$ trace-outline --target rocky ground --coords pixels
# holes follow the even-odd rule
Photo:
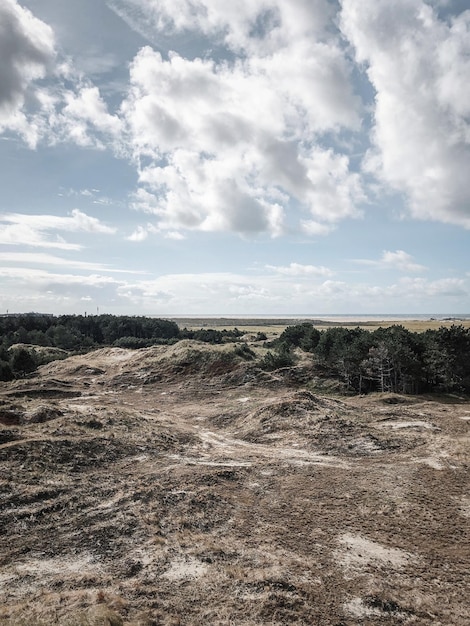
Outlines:
[[[463,626],[470,623],[469,585],[470,549],[469,429],[470,401],[455,397],[409,397],[383,394],[355,397],[326,395],[315,387],[314,373],[306,366],[266,374],[229,346],[211,347],[188,341],[135,351],[110,348],[44,365],[33,378],[2,385],[0,393],[0,625],[118,626],[185,625],[396,625]]]

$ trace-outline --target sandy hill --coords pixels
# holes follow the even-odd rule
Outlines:
[[[384,394],[355,397],[324,396],[312,383],[307,363],[289,372],[261,372],[255,359],[244,358],[230,345],[213,347],[190,340],[136,351],[108,348],[43,365],[34,377],[2,385],[0,393],[0,624],[30,626],[52,625],[70,626],[235,625],[246,626],[299,624],[328,626],[393,625],[463,626],[470,623],[468,596],[470,495],[469,486],[469,441],[470,401],[457,398],[408,397]]]

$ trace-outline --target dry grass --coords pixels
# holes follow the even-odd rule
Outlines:
[[[186,327],[191,330],[198,330],[202,328],[207,328],[232,330],[237,328],[244,333],[251,334],[263,332],[267,335],[268,339],[272,339],[280,335],[286,327],[310,321],[318,330],[326,330],[332,327],[339,326],[352,329],[357,327],[372,331],[381,328],[387,328],[393,325],[398,324],[413,332],[423,332],[429,329],[436,330],[442,326],[449,327],[454,324],[461,325],[466,328],[470,328],[470,318],[440,320],[434,319],[421,320],[401,319],[397,316],[397,320],[379,320],[369,321],[359,317],[356,321],[346,318],[327,319],[310,318],[300,319],[296,318],[258,319],[202,318],[175,318],[174,321],[182,328]]]
[[[230,345],[213,348],[186,341],[183,345],[132,351],[110,349],[44,366],[26,389],[55,390],[55,396],[21,392],[21,385],[11,384],[0,393],[1,414],[16,420],[0,425],[0,624],[7,626],[135,626],[212,624],[246,626],[295,624],[331,626],[381,625],[464,626],[470,622],[467,582],[470,562],[468,516],[470,402],[460,399],[413,398],[383,394],[349,398],[321,397],[291,384],[282,372],[262,373],[240,358],[233,358]],[[37,422],[27,416],[42,414],[48,418]]]

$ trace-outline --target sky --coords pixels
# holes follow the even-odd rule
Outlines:
[[[470,314],[470,12],[467,0],[189,0],[1,0],[0,9],[0,312],[38,312],[60,314],[201,315]]]

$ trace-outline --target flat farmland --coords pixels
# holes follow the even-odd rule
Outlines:
[[[236,318],[222,317],[206,318],[202,317],[168,318],[177,323],[179,327],[191,330],[205,329],[230,330],[237,328],[247,334],[255,334],[263,331],[269,339],[273,338],[281,334],[286,327],[306,322],[311,323],[319,330],[324,330],[333,327],[355,328],[359,327],[368,330],[373,331],[381,327],[386,328],[398,324],[413,332],[423,332],[427,330],[436,330],[442,326],[447,327],[454,325],[460,325],[470,329],[470,318],[466,317],[460,318],[436,319],[432,318],[426,319],[395,319],[373,320],[358,316],[357,319],[346,318],[291,318],[287,317],[271,318]]]

